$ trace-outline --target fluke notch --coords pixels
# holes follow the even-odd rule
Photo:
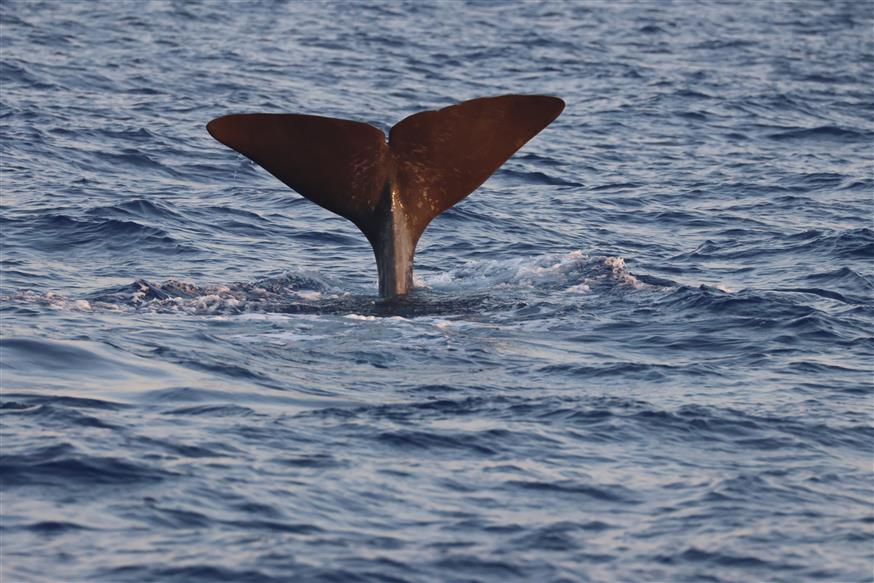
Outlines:
[[[390,298],[406,295],[412,287],[412,266],[417,241],[432,219],[470,194],[529,140],[558,117],[565,105],[560,98],[545,96],[509,95],[474,99],[434,111],[424,111],[403,119],[390,130],[388,142],[382,131],[368,124],[333,118],[293,114],[235,114],[214,119],[206,126],[209,133],[217,140],[254,161],[304,197],[353,222],[369,240],[377,261],[380,296]]]

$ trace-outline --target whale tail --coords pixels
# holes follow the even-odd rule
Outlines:
[[[298,193],[326,209],[350,220],[363,232],[373,247],[379,273],[380,294],[384,297],[404,296],[412,286],[412,263],[417,241],[432,219],[470,194],[511,156],[559,115],[565,103],[557,97],[507,95],[498,97],[473,99],[435,111],[425,111],[409,116],[390,129],[388,141],[381,130],[368,124],[333,118],[293,114],[235,114],[214,119],[206,126],[209,133],[217,140],[254,161]]]

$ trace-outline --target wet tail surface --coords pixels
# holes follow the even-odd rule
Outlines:
[[[560,98],[541,96],[509,95],[475,99],[435,111],[420,112],[403,120],[391,129],[387,144],[383,132],[365,123],[307,115],[285,114],[236,114],[217,118],[207,125],[208,132],[217,140],[250,158],[297,192],[330,211],[351,220],[366,236],[374,249],[379,275],[379,294],[388,298],[406,295],[412,287],[412,265],[417,242],[431,220],[470,194],[511,156],[559,115],[565,104]]]

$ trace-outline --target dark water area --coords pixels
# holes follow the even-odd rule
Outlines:
[[[5,583],[40,581],[164,582],[393,581],[871,581],[874,573],[874,162],[874,5],[870,2],[233,2],[4,2],[0,3],[0,232],[2,236],[0,388],[0,575]],[[256,165],[211,139],[204,126],[213,117],[236,112],[298,112],[366,121],[385,130],[411,113],[504,92],[551,94],[567,101],[565,112],[472,195],[433,222],[419,243],[413,296],[398,304],[378,301],[372,249],[352,224],[299,197]]]

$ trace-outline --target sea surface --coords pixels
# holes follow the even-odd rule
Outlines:
[[[523,2],[184,2],[3,0],[0,4],[0,114],[2,273],[0,284],[0,576],[3,582],[631,582],[872,581],[874,574],[874,6],[871,1],[827,2]],[[404,302],[379,301],[372,249],[352,224],[314,205],[205,132],[209,119],[235,112],[296,112],[355,119],[386,129],[414,112],[504,93],[555,94],[568,102],[564,113],[467,199],[432,222],[418,246],[414,294]]]

